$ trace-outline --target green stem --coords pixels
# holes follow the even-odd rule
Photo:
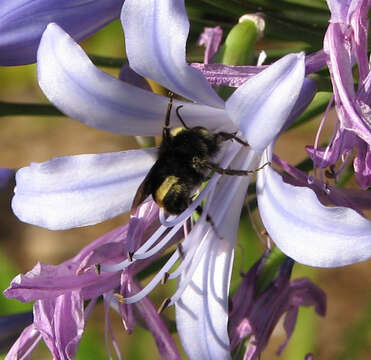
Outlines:
[[[350,165],[342,172],[338,181],[336,185],[338,187],[343,187],[352,179],[354,175],[354,171],[353,166]]]
[[[18,103],[14,103],[4,102],[0,101],[0,116],[15,116],[19,115],[34,116],[67,116],[53,106],[49,104],[38,104]]]
[[[112,68],[121,68],[126,62],[127,64],[127,59],[121,58],[116,58],[108,57],[92,54],[88,54],[89,57],[93,63],[97,66]]]
[[[300,359],[304,360],[306,354],[311,353],[316,353],[316,347],[319,331],[319,319],[313,307],[305,307],[301,306],[299,310],[298,318],[296,323],[294,332],[286,350],[281,356],[288,360],[295,360]],[[315,282],[318,275],[318,270],[315,268],[301,265],[296,263],[292,277],[295,278],[301,278],[306,277]]]
[[[361,356],[364,355],[362,358],[368,358],[366,353],[370,343],[369,340],[371,332],[371,298],[368,293],[368,300],[365,304],[362,309],[358,310],[356,307],[353,311],[357,312],[356,318],[347,328],[345,332],[343,337],[342,348],[338,352],[334,359],[338,360],[342,360],[361,359]]]
[[[259,275],[257,285],[257,292],[261,294],[274,279],[279,271],[280,267],[287,258],[285,254],[281,252],[281,251],[278,247],[274,247],[265,260],[263,267]]]

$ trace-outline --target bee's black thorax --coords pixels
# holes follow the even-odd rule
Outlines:
[[[195,187],[199,185],[205,178],[204,169],[195,166],[195,159],[198,161],[207,160],[218,152],[220,148],[220,142],[216,135],[201,127],[196,127],[192,128],[182,128],[164,129],[164,136],[158,152],[158,159],[152,170],[151,183],[151,192],[153,197],[157,203],[170,213],[175,214],[179,214],[187,208],[190,202],[190,196]]]
[[[205,128],[199,126],[188,128],[180,115],[179,110],[182,106],[177,107],[176,114],[184,127],[170,128],[169,126],[171,110],[173,103],[171,96],[168,106],[168,109],[163,130],[163,136],[161,144],[159,148],[157,160],[139,187],[133,201],[132,209],[135,208],[151,194],[157,204],[171,214],[180,214],[188,207],[192,200],[191,198],[196,188],[200,186],[203,181],[207,180],[208,171],[212,170],[235,175],[247,175],[242,171],[235,172],[215,167],[210,160],[214,156],[219,152],[222,143],[229,140],[235,140],[244,145],[249,145],[232,133],[221,132],[215,133],[211,132]]]

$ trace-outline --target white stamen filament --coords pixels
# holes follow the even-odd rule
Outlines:
[[[136,253],[133,254],[133,259],[139,260],[140,259],[144,259],[149,257],[153,255],[162,249],[172,238],[176,233],[183,225],[183,223],[178,223],[178,224],[174,226],[164,238],[157,244],[152,248],[146,252]]]
[[[157,285],[162,279],[165,273],[169,271],[179,258],[179,255],[177,251],[175,251],[170,258],[162,268],[154,277],[141,291],[134,295],[127,298],[125,298],[125,303],[130,304],[139,301],[149,294]]]
[[[190,236],[190,242],[186,249],[184,249],[186,254],[184,259],[177,269],[169,275],[169,280],[174,279],[179,276],[188,265],[194,257],[194,254],[198,251],[198,247],[202,246],[202,239],[206,236],[202,235],[202,227],[198,227],[193,230],[193,232]],[[197,243],[201,245],[197,246]]]
[[[167,227],[161,225],[151,236],[136,252],[135,255],[139,255],[146,252],[158,239],[167,229]],[[101,271],[104,272],[115,272],[120,271],[132,264],[134,260],[134,258],[133,257],[133,261],[125,260],[120,263],[112,265],[102,265],[101,267]]]
[[[211,236],[211,230],[209,229],[207,233],[203,237],[200,244],[196,250],[196,254],[193,258],[189,257],[188,263],[193,260],[184,278],[182,278],[181,284],[171,298],[171,300],[167,306],[171,306],[177,301],[178,301],[181,296],[186,288],[192,280],[194,273],[198,267],[199,264],[206,251],[208,250],[210,244],[214,239],[207,241],[208,237]],[[182,263],[180,266],[184,265]],[[190,264],[185,264],[188,265]]]
[[[176,217],[170,217],[166,219],[163,209],[160,209],[159,218],[162,224],[155,232],[133,255],[133,261],[147,258],[154,255],[166,245],[195,210],[208,195],[213,195],[216,185],[221,176],[219,173],[213,176],[199,195],[183,213]],[[206,239],[213,234],[213,230],[208,223],[206,219],[210,205],[208,200],[202,215],[198,222],[200,226],[196,227],[185,239],[182,244],[185,254],[185,258],[174,272],[170,274],[169,279],[173,279],[181,275],[188,266],[191,266],[186,276],[182,281],[182,285],[176,292],[172,298],[171,305],[179,298],[184,290],[192,279],[193,274],[196,269],[198,264],[208,247]],[[157,285],[162,279],[165,273],[169,273],[171,269],[179,258],[179,252],[175,251],[167,262],[146,286],[138,293],[125,299],[127,304],[139,301],[149,294]],[[231,144],[227,149],[226,153],[221,162],[221,167],[226,167],[233,161],[240,150],[241,146],[237,144]],[[133,262],[126,260],[121,263],[113,266],[102,266],[101,271],[118,271],[128,266]],[[173,227],[165,237],[157,244],[152,249],[148,250],[158,239],[168,227]],[[229,203],[233,197],[233,191],[227,193],[227,198],[225,203]],[[219,223],[225,213],[219,215],[215,226]],[[214,196],[208,196],[211,200]],[[226,206],[225,211],[228,211]]]

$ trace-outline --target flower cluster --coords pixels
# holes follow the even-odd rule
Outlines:
[[[329,144],[326,148],[308,147],[308,151],[317,167],[322,168],[331,167],[329,175],[336,178],[344,169],[347,162],[352,157],[354,148],[357,150],[353,160],[355,176],[360,186],[365,189],[371,186],[371,137],[370,96],[370,80],[371,76],[367,51],[368,45],[368,12],[371,5],[370,1],[351,1],[344,3],[333,0],[327,0],[332,14],[325,37],[324,50],[327,56],[327,63],[330,71],[334,92],[334,98],[338,120],[335,131]],[[356,63],[358,70],[358,83],[356,92],[353,77],[353,67]],[[339,169],[335,169],[335,164],[341,158]]]
[[[187,64],[186,45],[189,29],[189,21],[183,0],[68,1],[61,8],[53,1],[34,0],[0,5],[5,20],[0,29],[0,45],[4,50],[0,60],[3,65],[23,64],[37,60],[38,83],[46,96],[62,113],[91,127],[116,133],[140,136],[156,136],[162,133],[170,98],[153,93],[143,83],[143,78],[148,78],[177,95],[173,101],[176,111],[168,113],[171,129],[180,126],[205,128],[209,131],[233,134],[232,139],[224,142],[214,161],[222,171],[211,171],[187,209],[177,216],[169,215],[149,197],[133,212],[128,223],[95,240],[74,257],[57,266],[39,263],[28,273],[16,277],[5,292],[5,296],[23,301],[35,301],[32,324],[26,327],[8,354],[7,359],[27,358],[42,338],[55,359],[74,359],[91,311],[100,297],[104,301],[106,334],[110,336],[117,354],[121,359],[108,315],[109,307],[120,313],[126,332],[131,332],[141,317],[153,335],[162,359],[180,359],[180,355],[165,323],[147,296],[161,282],[178,279],[177,289],[160,308],[175,305],[177,329],[184,349],[190,359],[230,359],[232,351],[248,337],[244,359],[256,359],[265,347],[276,324],[284,312],[287,338],[293,333],[299,306],[314,305],[318,315],[325,315],[326,295],[308,279],[289,280],[294,261],[315,267],[339,267],[366,260],[371,256],[371,223],[361,212],[371,207],[362,190],[343,190],[307,175],[272,153],[280,135],[304,112],[316,93],[315,82],[307,76],[327,64],[331,73],[338,124],[332,140],[327,148],[307,147],[316,167],[330,167],[335,179],[346,165],[335,170],[335,164],[340,157],[344,164],[355,146],[354,170],[360,186],[365,189],[371,185],[371,144],[369,110],[369,67],[367,59],[368,10],[371,1],[329,2],[332,15],[325,37],[324,49],[309,57],[302,52],[288,54],[267,66],[228,66],[212,63],[222,39],[221,28],[207,29],[199,41],[206,46],[204,64]],[[130,210],[137,190],[158,159],[156,147],[111,153],[63,156],[22,168],[17,172],[12,208],[16,216],[24,222],[55,231],[96,224]],[[230,282],[240,217],[252,176],[256,173],[256,193],[260,217],[270,238],[285,255],[279,270],[264,289],[258,289],[267,254],[250,269],[229,302]],[[118,79],[98,69],[77,42],[93,33],[119,15],[120,7],[128,62]],[[160,269],[144,287],[138,282],[141,272],[155,264]],[[225,101],[210,85],[226,85],[238,87]],[[355,60],[358,65],[359,77],[358,90],[354,92],[352,70]],[[202,206],[203,211],[196,222],[193,215]],[[273,162],[287,173],[283,174],[273,168]],[[242,176],[232,176],[232,169],[238,169]],[[25,14],[38,20],[29,22]]]

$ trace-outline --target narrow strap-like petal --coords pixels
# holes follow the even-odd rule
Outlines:
[[[67,115],[92,127],[113,132],[135,135],[160,135],[163,127],[169,99],[128,84],[109,75],[95,67],[78,44],[56,24],[50,24],[43,35],[38,52],[38,77],[40,86],[49,100]],[[226,118],[224,110],[187,102],[175,101],[174,108],[183,104],[181,112],[183,118],[188,126],[203,125],[210,129],[216,128],[224,123]],[[180,124],[173,110],[171,121],[171,125]]]
[[[19,65],[32,63],[36,61],[36,55],[41,36],[47,25],[51,22],[57,23],[68,31],[75,40],[79,41],[89,36],[119,16],[123,0],[48,0],[11,0],[11,1],[0,1],[0,65]]]
[[[216,94],[203,76],[201,72],[191,67],[186,63],[185,50],[189,28],[189,24],[183,0],[126,0],[123,7],[121,18],[124,29],[126,50],[130,65],[138,73],[153,80],[175,92],[193,101],[220,108],[224,108],[224,103]]]
[[[72,291],[59,296],[55,299],[39,300],[35,303],[34,310],[34,327],[39,330],[54,359],[72,359],[76,356],[77,348],[82,336],[85,324],[84,321],[84,307],[83,300],[79,291]]]
[[[13,211],[22,221],[55,230],[64,229],[94,224],[113,217],[129,210],[136,190],[155,161],[155,153],[153,148],[148,150],[136,150],[113,153],[68,156],[56,158],[44,163],[34,163],[18,171],[16,177],[16,186],[15,195],[12,202]]]
[[[41,335],[37,329],[36,330],[33,324],[24,329],[23,331],[6,356],[4,360],[12,360],[17,359],[22,360],[26,360],[30,359],[35,348],[41,340]]]
[[[243,85],[236,90],[226,103],[226,108],[229,115],[240,129],[248,142],[255,151],[263,151],[273,140],[279,132],[287,119],[300,93],[303,84],[305,71],[305,58],[303,53],[297,54],[290,54],[276,62],[249,80]]]
[[[258,201],[261,218],[269,234],[278,247],[287,255],[296,261],[310,266],[329,267],[339,267],[365,260],[371,256],[371,222],[360,215],[352,209],[343,207],[326,207],[319,202],[315,194],[311,189],[293,186],[283,182],[282,177],[270,167],[265,167],[258,175]]]
[[[347,17],[351,3],[356,1],[350,0],[327,0],[327,3],[329,8],[331,12],[331,22],[336,22],[345,23],[347,19]]]

